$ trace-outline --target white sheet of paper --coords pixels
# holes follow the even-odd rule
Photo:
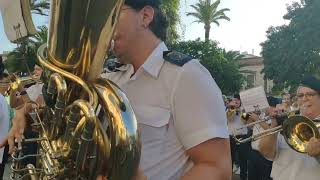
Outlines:
[[[265,89],[261,86],[253,88],[240,92],[240,96],[242,104],[246,112],[251,112],[255,111],[258,106],[259,111],[260,110],[262,110],[268,107],[269,107],[269,105],[264,90]]]

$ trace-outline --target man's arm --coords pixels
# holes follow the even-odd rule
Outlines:
[[[259,152],[267,159],[272,160],[275,158],[277,150],[277,145],[278,133],[268,136],[265,137],[260,140],[258,148]],[[277,126],[276,120],[274,118],[271,123],[270,128],[273,128]]]
[[[187,153],[190,157],[194,164],[194,165],[182,178],[182,180],[193,180],[197,179],[214,180],[218,179],[221,180],[231,180],[232,176],[231,169],[231,163],[230,144],[228,139],[214,138],[200,144],[188,150],[187,149]]]

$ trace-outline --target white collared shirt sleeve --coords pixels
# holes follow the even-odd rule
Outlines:
[[[214,138],[228,138],[227,120],[221,91],[207,69],[205,69],[198,60],[193,60],[182,66],[183,69],[177,81],[173,92],[172,103],[173,108],[174,124],[179,138],[185,148],[189,149],[201,143]]]
[[[9,107],[7,103],[7,102],[4,97],[0,94],[0,110],[1,114],[0,119],[0,142],[2,142],[5,138],[7,135],[9,128]],[[0,164],[1,164],[3,159],[4,147],[0,149]]]

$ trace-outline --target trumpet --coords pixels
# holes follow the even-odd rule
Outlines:
[[[226,113],[228,118],[230,117],[234,117],[232,116],[237,115],[241,112],[240,109],[234,106],[229,106],[227,112]]]
[[[286,142],[290,147],[296,151],[301,153],[305,153],[306,152],[306,148],[311,138],[315,137],[316,138],[320,138],[320,134],[318,128],[320,128],[320,118],[317,118],[312,120],[304,116],[298,115],[291,115],[291,116],[285,119],[282,124],[278,126],[264,131],[247,138],[243,139],[239,139],[234,137],[236,141],[238,144],[245,143],[253,141],[272,135],[282,132],[282,136],[283,135]],[[255,122],[255,124],[260,123],[267,120],[262,120],[258,122]]]

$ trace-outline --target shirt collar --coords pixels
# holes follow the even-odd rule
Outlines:
[[[168,50],[168,49],[164,42],[161,42],[153,51],[142,66],[144,70],[145,71],[155,78],[157,78],[160,72],[162,66],[164,62],[163,56],[163,52]]]

